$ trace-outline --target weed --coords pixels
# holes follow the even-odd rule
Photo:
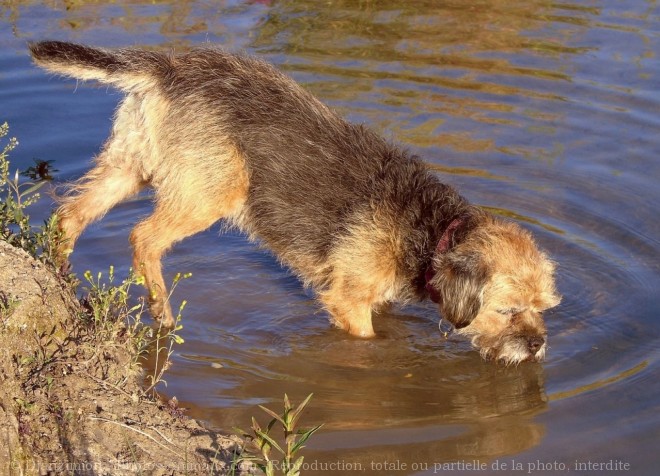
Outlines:
[[[38,231],[30,223],[29,216],[25,213],[25,209],[37,201],[41,197],[37,191],[47,182],[42,181],[19,183],[19,170],[10,178],[10,163],[7,159],[8,153],[17,147],[18,143],[17,138],[11,137],[0,152],[0,237],[14,246],[23,249],[42,262],[57,266],[56,251],[62,239],[61,234],[58,229],[56,216],[52,215]],[[6,122],[0,126],[0,140],[7,136],[9,128]]]
[[[162,407],[150,397],[157,396],[155,387],[163,381],[175,344],[184,343],[179,334],[185,301],[181,304],[174,329],[164,329],[144,324],[142,317],[146,308],[144,299],[135,300],[130,297],[135,285],[144,285],[144,280],[130,271],[127,279],[118,279],[112,266],[107,273],[85,272],[79,282],[58,259],[57,250],[63,241],[54,214],[40,227],[32,225],[25,210],[39,199],[38,191],[53,170],[51,161],[38,161],[23,174],[42,182],[35,183],[19,181],[19,172],[11,172],[7,155],[19,144],[15,138],[7,139],[8,126],[4,123],[0,128],[0,239],[26,252],[43,263],[61,279],[54,281],[40,269],[35,275],[38,287],[27,287],[0,291],[0,340],[4,346],[0,358],[0,374],[7,378],[2,387],[15,417],[14,431],[4,437],[10,467],[25,475],[34,455],[59,451],[68,462],[73,454],[72,441],[85,441],[86,419],[103,421],[140,434],[162,449],[169,451],[179,461],[180,454],[175,444],[154,427],[149,427],[161,437],[155,437],[128,424],[115,421],[124,405],[133,406],[152,420],[160,422],[162,416],[151,411]],[[138,386],[139,367],[144,354],[156,354],[158,362],[145,386]],[[197,432],[201,429],[184,421],[184,410],[173,397],[165,410],[179,421],[180,428]],[[151,457],[149,452],[138,451],[138,445],[128,447],[136,469]],[[90,407],[77,401],[94,397],[96,415],[84,415]],[[100,449],[103,458],[113,462],[118,453],[109,447]],[[221,444],[209,446],[217,453],[212,457],[214,474],[221,466],[217,465]],[[184,458],[187,469],[189,456],[194,462],[207,460],[194,453],[187,454],[187,446]],[[179,281],[191,274],[177,274],[168,299]],[[85,287],[78,303],[74,292],[80,283]],[[34,306],[25,306],[23,300],[36,298]],[[42,435],[57,435],[57,441],[50,441]],[[21,273],[30,273],[27,265],[19,269]],[[42,268],[31,263],[32,269]],[[37,294],[23,297],[26,292]],[[108,418],[98,415],[105,411]]]
[[[160,325],[153,327],[144,324],[142,318],[145,308],[144,300],[140,299],[136,305],[130,305],[130,289],[135,285],[144,285],[144,278],[135,274],[129,269],[129,276],[120,283],[115,285],[114,267],[110,265],[107,282],[100,271],[95,277],[89,270],[83,274],[87,285],[87,295],[80,301],[85,312],[83,319],[94,328],[93,332],[102,341],[116,341],[117,322],[124,322],[127,327],[123,330],[132,337],[135,348],[135,364],[146,353],[153,362],[153,370],[147,377],[147,386],[145,393],[156,394],[155,388],[161,383],[167,384],[162,376],[171,365],[171,356],[174,350],[174,344],[182,344],[185,340],[178,334],[181,329],[182,313],[188,301],[182,301],[172,329],[166,329]],[[190,277],[191,273],[177,273],[170,288],[169,299],[180,281]]]
[[[164,328],[159,324],[158,328],[151,334],[153,338],[149,345],[153,353],[152,357],[154,364],[152,373],[147,376],[148,382],[147,393],[151,392],[155,393],[156,386],[160,383],[168,384],[163,378],[165,371],[170,367],[174,344],[183,344],[184,340],[178,333],[183,327],[181,324],[182,316],[182,312],[188,302],[184,299],[180,305],[175,321],[175,326],[171,329]],[[167,299],[171,298],[172,294],[179,283],[183,279],[187,279],[192,276],[192,273],[177,273],[173,279]]]
[[[143,302],[132,306],[129,302],[129,291],[132,286],[142,284],[144,279],[136,276],[129,269],[129,276],[117,285],[114,284],[115,278],[114,267],[110,265],[106,283],[102,272],[98,272],[95,277],[88,269],[83,275],[88,286],[84,288],[88,291],[81,301],[81,305],[86,312],[82,317],[90,325],[94,327],[96,333],[108,338],[116,322],[120,320],[130,322],[134,328],[139,322],[144,309]]]
[[[253,416],[252,421],[252,435],[238,429],[251,446],[261,454],[253,454],[248,450],[235,459],[232,465],[232,472],[242,462],[252,463],[268,476],[274,476],[279,468],[284,476],[298,476],[305,456],[296,457],[306,442],[322,425],[306,430],[295,428],[303,411],[314,394],[309,395],[303,402],[294,409],[286,393],[284,399],[284,412],[280,415],[263,406],[259,405],[262,410],[273,418],[264,429]],[[283,440],[279,440],[272,434],[275,426],[281,427],[283,431]],[[282,460],[273,459],[270,452],[274,449],[281,456]]]
[[[20,300],[18,297],[11,294],[7,294],[4,290],[0,290],[0,324],[4,325],[6,320],[12,313],[15,308],[20,304]]]

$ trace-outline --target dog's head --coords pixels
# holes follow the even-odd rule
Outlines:
[[[498,220],[485,214],[458,244],[444,253],[436,253],[433,260],[435,274],[430,283],[438,295],[441,315],[455,326],[459,334],[471,337],[473,345],[479,349],[484,358],[502,361],[507,364],[516,364],[528,360],[540,361],[544,358],[547,346],[546,341],[547,336],[542,313],[560,302],[554,281],[554,265],[544,253],[540,251],[529,233],[515,224]]]

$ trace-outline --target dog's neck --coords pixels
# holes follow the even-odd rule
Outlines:
[[[452,220],[443,233],[435,249],[435,254],[443,254],[449,251],[449,249],[454,245],[454,234],[458,228],[462,226],[465,221],[463,217],[458,217]],[[436,303],[440,303],[441,299],[440,295],[430,282],[436,274],[436,271],[433,265],[433,259],[426,270],[425,275],[425,288],[428,293],[431,300]]]

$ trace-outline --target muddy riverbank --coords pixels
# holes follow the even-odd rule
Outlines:
[[[72,285],[22,250],[0,241],[0,474],[22,475],[41,474],[92,474],[96,475],[149,474],[225,474],[237,448],[237,440],[214,431],[187,417],[174,401],[165,402],[146,394],[142,386],[142,372],[135,354],[138,350],[135,328],[121,320],[105,323],[102,332],[96,322],[85,318],[87,311],[77,299]]]

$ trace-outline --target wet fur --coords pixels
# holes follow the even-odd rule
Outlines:
[[[111,84],[127,93],[117,111],[112,131],[90,172],[73,185],[58,210],[60,226],[67,240],[63,254],[69,253],[83,229],[121,201],[149,185],[156,190],[154,214],[137,224],[131,234],[135,269],[144,275],[149,292],[152,314],[169,326],[173,322],[159,261],[174,243],[205,229],[221,219],[259,241],[314,289],[336,325],[357,336],[373,336],[372,311],[384,303],[426,298],[424,273],[432,265],[437,272],[431,283],[442,295],[441,314],[472,338],[485,356],[515,362],[539,357],[520,349],[521,336],[546,336],[541,317],[530,317],[518,323],[487,318],[502,301],[536,313],[557,304],[552,264],[534,244],[530,235],[515,225],[501,221],[472,206],[451,187],[440,182],[422,160],[360,125],[350,124],[273,66],[253,57],[233,54],[211,47],[197,48],[177,56],[132,49],[108,50],[59,42],[42,42],[29,45],[36,64],[68,77]],[[459,216],[463,224],[452,236],[452,246],[447,253],[436,253],[436,246],[445,228]]]

